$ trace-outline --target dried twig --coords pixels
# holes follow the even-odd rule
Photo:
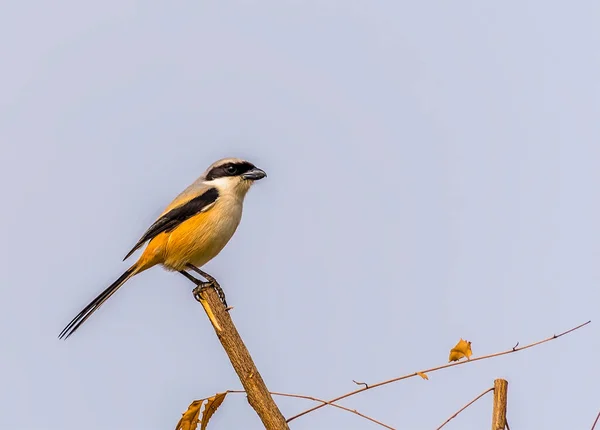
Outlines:
[[[479,357],[473,358],[469,360],[453,362],[440,366],[405,375],[370,385],[347,393],[337,397],[323,404],[315,406],[291,417],[287,419],[288,423],[302,416],[321,408],[327,404],[330,404],[362,392],[402,380],[414,377],[421,373],[428,373],[452,367],[487,359],[518,352],[545,343],[563,336],[588,325],[591,321],[586,322],[564,332],[530,344],[520,347],[515,347],[508,350]]]
[[[442,428],[458,415],[486,394],[494,390],[494,388],[492,387],[483,392],[476,397],[460,409],[447,419],[444,423],[439,426],[436,430],[440,430]]]
[[[597,422],[598,423],[600,419],[600,412],[599,412],[595,420],[591,429],[592,430],[594,430],[596,426]]]
[[[351,380],[357,385],[362,385],[366,388],[368,388],[369,387],[367,383],[363,382],[355,381],[357,380]]]
[[[296,394],[276,392],[270,392],[271,395],[304,399],[322,403],[323,404],[332,406],[349,412],[357,415],[390,430],[395,430],[395,428],[390,426],[360,412],[355,409],[351,409],[341,405],[334,403],[328,402],[322,399],[311,396]],[[228,390],[227,393],[233,393],[238,394],[245,393],[245,391],[241,390]]]

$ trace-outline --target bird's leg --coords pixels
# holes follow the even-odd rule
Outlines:
[[[221,300],[227,308],[226,300],[224,302],[224,294],[218,283],[214,284],[210,280],[207,282],[199,280],[183,270],[179,272],[183,275],[189,280],[197,286],[192,292],[196,300],[200,301],[200,294],[204,289],[209,288],[215,288]]]
[[[208,282],[205,282],[198,279],[194,277],[188,273],[183,270],[182,270],[178,272],[180,273],[186,277],[189,280],[196,285],[199,286],[206,285],[204,286],[208,287]]]
[[[221,287],[215,278],[191,264],[187,264],[187,267],[192,270],[199,274],[207,280],[207,282],[203,282],[198,280],[192,276],[188,273],[183,271],[181,273],[193,282],[198,286],[193,290],[194,297],[199,301],[199,295],[201,291],[205,288],[214,288],[225,307],[228,308],[226,300],[225,294]]]

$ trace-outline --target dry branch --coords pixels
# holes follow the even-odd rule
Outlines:
[[[435,430],[439,430],[442,428],[447,424],[453,419],[470,406],[489,392],[494,390],[494,388],[490,388],[480,394],[465,405],[451,416]]]
[[[598,423],[600,419],[600,412],[599,412],[592,426],[591,430],[594,430],[596,426],[597,422]]]
[[[506,415],[507,409],[507,400],[508,382],[503,379],[496,379],[494,382],[494,398],[493,403],[492,426],[492,430],[504,430],[507,425]]]
[[[362,413],[355,409],[351,409],[347,407],[334,403],[328,402],[322,399],[311,396],[289,393],[274,392],[270,392],[271,395],[309,400],[329,405],[354,414],[361,417],[390,430],[395,430],[395,428],[388,425],[369,416]],[[245,391],[241,390],[228,390],[227,393],[245,393]]]
[[[362,392],[402,380],[417,376],[421,373],[427,374],[435,371],[491,358],[518,352],[556,339],[588,325],[592,321],[588,321],[559,334],[556,334],[547,338],[518,348],[518,343],[512,348],[508,350],[483,356],[469,359],[471,360],[453,362],[440,366],[416,372],[373,384],[368,384],[364,383],[365,387],[349,392],[330,400],[326,403],[318,405],[306,410],[287,419],[288,423],[295,419],[321,408],[327,404],[330,404]]]
[[[289,430],[285,419],[275,403],[239,334],[230,316],[214,288],[203,289],[200,295],[200,301],[223,347],[247,394],[248,401],[260,418],[267,430]]]

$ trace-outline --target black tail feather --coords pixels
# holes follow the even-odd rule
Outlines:
[[[66,339],[74,333],[96,310],[118,290],[120,286],[124,284],[135,272],[135,268],[132,267],[126,271],[112,284],[87,305],[80,313],[75,316],[67,326],[63,329],[59,335],[59,339]]]

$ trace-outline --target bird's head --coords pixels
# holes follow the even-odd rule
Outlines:
[[[204,174],[204,182],[214,186],[222,192],[231,192],[242,197],[246,194],[254,182],[267,176],[264,171],[248,161],[237,158],[225,158],[215,162],[208,168]]]

